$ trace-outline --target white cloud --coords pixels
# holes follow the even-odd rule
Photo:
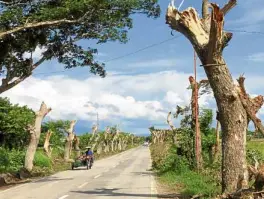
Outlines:
[[[38,45],[35,50],[32,54],[33,61],[34,60],[38,60],[42,58],[42,53],[47,49],[43,48],[40,48]],[[31,57],[31,53],[27,52],[25,53],[24,53],[23,57],[26,58],[30,58]]]
[[[71,79],[66,76],[53,76],[43,79],[31,77],[12,89],[2,95],[9,97],[11,102],[23,105],[27,105],[35,110],[39,108],[40,103],[43,101],[54,110],[48,115],[53,119],[75,119],[94,121],[97,110],[101,120],[111,121],[112,118],[116,118],[123,117],[129,119],[135,119],[140,118],[155,121],[165,120],[168,110],[173,110],[176,104],[183,105],[188,104],[190,99],[190,91],[186,90],[188,83],[188,78],[190,74],[173,72],[167,72],[163,72],[132,76],[133,75],[112,75],[103,79],[98,77],[90,77],[84,80]],[[200,100],[204,105],[208,99]]]
[[[264,62],[264,52],[260,52],[258,53],[253,54],[249,56],[248,55],[248,59],[251,61],[258,62]]]

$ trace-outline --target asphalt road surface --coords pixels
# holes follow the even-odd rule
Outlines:
[[[135,148],[102,160],[95,161],[93,168],[90,171],[83,167],[58,173],[54,175],[29,183],[17,186],[0,192],[0,199],[89,199],[113,199],[111,198],[120,199],[137,199],[156,198],[156,185],[155,180],[150,170],[151,164],[150,153],[148,147],[141,147]]]

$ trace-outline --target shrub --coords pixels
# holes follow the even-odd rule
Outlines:
[[[6,170],[9,165],[9,162],[8,153],[4,148],[0,148],[0,172],[2,172]]]
[[[168,151],[168,153],[165,158],[161,163],[159,170],[162,173],[170,171],[173,171],[177,173],[185,172],[185,171],[189,170],[190,166],[190,165],[187,159],[183,156],[177,155],[177,148],[176,146],[172,146]]]
[[[52,163],[50,159],[42,152],[41,151],[37,151],[34,158],[34,165],[39,167],[43,168],[45,167],[50,168],[52,167]]]
[[[8,150],[4,148],[0,148],[0,172],[15,172],[19,170],[24,165],[25,151],[21,151],[13,149],[12,150]]]
[[[9,169],[12,171],[18,171],[22,166],[23,168],[25,156],[25,151],[23,151],[12,149],[14,150],[9,151]]]

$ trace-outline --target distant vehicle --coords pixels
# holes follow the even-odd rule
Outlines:
[[[146,142],[142,145],[145,146],[149,146],[149,144],[150,143]]]
[[[92,168],[92,160],[91,156],[88,156],[84,155],[86,156],[81,156],[75,160],[72,164],[72,170],[75,170],[73,169],[79,167],[83,166],[86,166],[87,170]]]

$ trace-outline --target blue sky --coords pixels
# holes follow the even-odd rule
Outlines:
[[[96,122],[96,112],[99,112],[100,124],[101,129],[108,125],[120,124],[121,130],[141,134],[148,134],[148,127],[154,124],[156,128],[168,128],[166,121],[167,112],[175,109],[175,104],[184,105],[189,103],[190,91],[186,90],[189,75],[193,74],[193,52],[191,44],[183,35],[175,39],[133,55],[106,63],[107,77],[103,79],[90,74],[88,68],[79,68],[68,70],[62,73],[49,73],[63,70],[63,66],[54,61],[46,62],[34,71],[33,77],[29,78],[21,84],[7,92],[3,95],[10,97],[11,101],[15,103],[25,104],[36,110],[42,100],[54,109],[47,119],[77,119],[76,133],[90,132],[92,124]],[[225,59],[234,78],[238,78],[239,74],[245,73],[246,81],[246,86],[250,94],[263,94],[264,87],[263,80],[264,51],[263,47],[264,39],[264,34],[241,33],[235,32],[233,38],[229,45],[224,52]],[[161,0],[160,4],[162,9],[161,17],[154,20],[143,15],[133,15],[134,27],[128,32],[129,42],[125,44],[115,42],[99,45],[92,41],[82,41],[81,45],[98,49],[99,53],[96,58],[100,61],[104,61],[130,53],[155,43],[163,41],[172,37],[170,28],[165,23],[165,14],[169,1]],[[241,30],[246,31],[264,32],[264,8],[262,0],[251,0],[249,1],[237,1],[240,3],[226,16],[225,29]],[[201,1],[193,0],[185,0],[181,10],[193,5],[200,13]],[[200,100],[201,106],[215,108],[214,100],[209,96],[205,96]],[[198,76],[201,80],[205,75],[203,68],[198,66]],[[222,5],[227,1],[215,0],[218,4]],[[175,37],[181,34],[173,31]],[[174,121],[176,127],[180,121]],[[176,0],[176,6],[180,3]]]

